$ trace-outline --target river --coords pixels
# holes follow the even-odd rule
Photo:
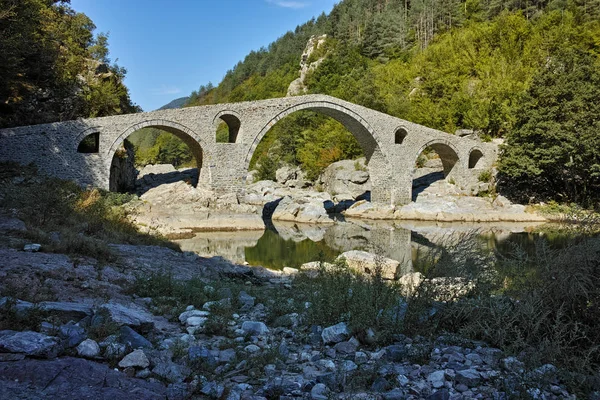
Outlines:
[[[546,236],[551,243],[559,244],[565,241],[563,236],[549,235],[547,230],[541,228],[542,224],[530,223],[474,224],[405,222],[379,222],[360,220],[337,221],[334,225],[306,225],[274,221],[265,231],[239,232],[209,232],[197,233],[194,238],[177,240],[183,251],[191,251],[205,257],[219,256],[236,263],[267,267],[271,269],[298,268],[304,263],[317,260],[332,261],[341,253],[351,250],[362,250],[382,255],[401,262],[401,274],[424,269],[423,262],[435,251],[449,246],[466,245],[488,250],[494,250],[499,254],[507,255],[520,249],[526,252],[534,251],[536,239]]]

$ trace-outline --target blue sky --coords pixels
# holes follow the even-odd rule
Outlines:
[[[337,0],[71,0],[72,8],[89,16],[94,22],[98,32],[109,32],[110,58],[128,71],[126,81],[133,101],[147,111],[156,109],[176,98],[186,96],[201,85],[212,81],[215,85],[219,83],[227,71],[251,51],[267,45],[295,27],[324,12],[329,13]]]

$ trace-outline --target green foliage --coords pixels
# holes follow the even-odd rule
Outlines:
[[[95,257],[102,262],[114,261],[115,257],[108,243],[120,243],[177,246],[158,237],[141,234],[127,218],[127,214],[124,208],[119,206],[136,198],[131,195],[110,193],[96,189],[83,189],[72,182],[53,178],[45,178],[41,185],[35,171],[10,164],[2,164],[0,207],[15,210],[17,216],[25,222],[28,227],[25,237],[42,244],[45,251]],[[25,182],[17,183],[12,177],[23,177]]]
[[[260,142],[250,164],[251,169],[257,165],[260,179],[274,179],[276,170],[282,162],[287,164],[298,165],[305,171],[308,179],[313,180],[331,163],[343,159],[353,159],[363,155],[361,148],[355,138],[337,121],[314,112],[308,111],[299,111],[288,116],[280,121],[266,134],[264,139]]]
[[[597,118],[600,111],[600,74],[597,57],[577,50],[569,49],[558,53],[547,61],[547,66],[538,73],[522,104],[516,128],[508,137],[500,162],[500,169],[503,185],[510,194],[519,200],[526,200],[530,197],[563,201],[572,201],[585,204],[597,204],[600,194],[600,123]]]
[[[216,134],[216,142],[219,143],[229,143],[229,128],[226,122],[221,122],[218,126]]]
[[[156,128],[144,128],[135,132],[131,135],[129,140],[134,144],[136,156],[136,165],[143,166],[150,164],[171,164],[176,168],[184,166],[193,166],[195,161],[192,153],[188,146],[178,137],[172,134]]]
[[[122,83],[126,71],[115,64],[111,64],[108,58],[107,35],[103,34],[93,35],[95,25],[86,15],[73,11],[66,0],[0,0],[0,71],[0,126],[24,125],[87,117],[103,116],[138,111],[137,107],[132,104],[126,87]]]
[[[483,171],[479,174],[478,179],[481,182],[488,183],[492,181],[492,175],[491,171],[487,170],[485,171]]]
[[[348,269],[345,260],[339,260],[330,268],[321,267],[318,277],[306,282],[308,291],[307,298],[311,305],[308,310],[308,322],[312,324],[329,325],[341,322],[347,322],[354,333],[363,334],[370,328],[376,331],[380,342],[390,341],[392,333],[397,333],[402,325],[402,299],[399,286],[383,280],[381,273],[381,266],[376,267],[372,275],[358,274]]]

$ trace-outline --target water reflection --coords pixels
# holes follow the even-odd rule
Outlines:
[[[332,261],[341,253],[352,250],[362,250],[379,254],[400,261],[399,275],[421,269],[419,261],[426,258],[429,253],[453,239],[475,240],[484,248],[496,249],[505,254],[512,252],[518,245],[533,252],[534,240],[540,235],[531,233],[538,224],[526,224],[508,223],[499,225],[442,223],[392,222],[349,220],[337,222],[333,225],[310,225],[273,221],[273,225],[263,232],[217,232],[199,233],[194,238],[177,241],[185,251],[193,251],[203,256],[221,256],[237,263],[247,262],[251,265],[260,265],[274,269],[281,269],[285,267],[297,268],[304,263],[317,260]]]

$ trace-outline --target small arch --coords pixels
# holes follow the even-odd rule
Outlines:
[[[429,147],[433,149],[439,156],[442,162],[443,170],[445,176],[447,177],[454,167],[459,160],[459,151],[450,142],[444,141],[435,140],[429,142],[424,145],[418,150],[416,154],[414,163],[416,163],[419,156],[425,149]]]
[[[99,148],[100,136],[99,132],[94,132],[85,136],[79,143],[77,149],[77,153],[90,154],[94,154],[99,153]]]
[[[238,138],[241,126],[241,122],[239,116],[235,112],[226,110],[220,112],[215,118],[214,123],[216,127],[216,143],[236,143]]]
[[[406,128],[402,127],[401,127],[397,129],[395,133],[395,138],[394,143],[397,144],[402,144],[405,139],[408,135],[408,132]]]
[[[480,168],[483,160],[484,156],[482,151],[476,148],[470,151],[468,169],[473,169]]]

